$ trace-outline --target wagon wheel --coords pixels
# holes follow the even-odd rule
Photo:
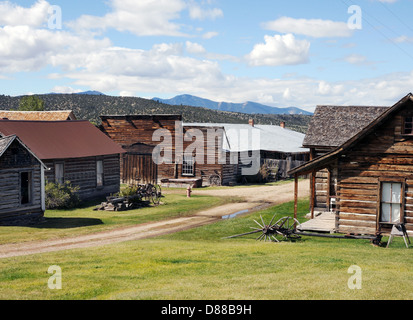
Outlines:
[[[274,220],[275,214],[268,225],[266,225],[261,215],[261,224],[255,220],[253,221],[261,228],[251,227],[251,228],[256,230],[257,232],[261,232],[261,235],[255,240],[264,241],[268,241],[266,240],[278,242],[282,240],[295,240],[301,238],[300,236],[294,233],[296,228],[299,223],[297,219],[290,217],[284,217],[278,220],[276,223],[272,224]]]
[[[150,189],[150,195],[151,201],[152,201],[154,205],[159,205],[160,201],[161,192],[159,190],[160,190],[160,186],[158,190],[158,187],[159,186],[152,186]]]
[[[216,174],[209,176],[209,184],[212,186],[221,186],[221,177],[218,175],[214,175]]]
[[[277,234],[281,236],[285,240],[294,240],[299,239],[302,237],[295,233],[296,227],[301,225],[300,224],[298,220],[292,217],[288,216],[287,216],[278,220],[274,225],[277,230]]]

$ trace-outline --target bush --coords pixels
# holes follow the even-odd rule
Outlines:
[[[77,193],[79,190],[79,186],[73,187],[70,182],[71,181],[67,181],[63,184],[51,182],[47,182],[45,187],[46,199],[45,201],[47,209],[68,209],[77,207],[81,202],[79,197]]]

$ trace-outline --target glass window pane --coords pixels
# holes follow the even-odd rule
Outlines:
[[[383,222],[390,222],[390,215],[391,205],[389,204],[382,203],[381,208],[381,217],[380,221]]]
[[[399,183],[393,183],[392,186],[392,193],[391,202],[394,203],[401,203],[401,184]]]
[[[392,206],[392,221],[390,222],[395,223],[399,223],[400,221],[400,205],[394,204]]]
[[[96,164],[97,176],[96,174],[97,180],[97,186],[103,186],[103,161],[99,160]]]
[[[64,165],[62,163],[59,163],[55,164],[55,182],[61,184],[65,183],[64,182]]]
[[[382,202],[391,202],[391,183],[383,183],[382,186]]]

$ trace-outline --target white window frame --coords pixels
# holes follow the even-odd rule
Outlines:
[[[194,157],[191,155],[185,155],[183,156],[182,167],[182,176],[195,176],[195,157]]]
[[[380,180],[380,194],[379,213],[378,222],[381,224],[396,224],[404,221],[404,203],[405,181],[399,180]]]

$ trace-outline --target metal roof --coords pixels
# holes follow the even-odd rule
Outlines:
[[[16,111],[0,110],[0,119],[16,120],[37,121],[58,121],[73,120],[77,120],[75,116],[71,110],[59,111]]]
[[[17,135],[24,144],[39,158],[43,160],[50,159],[55,159],[76,158],[124,153],[125,151],[118,145],[88,121],[22,121],[0,120],[0,132],[1,136]]]
[[[231,124],[209,123],[183,123],[183,127],[220,127],[224,128],[226,137],[224,140],[223,145],[223,149],[233,152],[238,152],[254,150],[260,150],[281,152],[288,153],[302,153],[309,152],[309,149],[302,147],[303,142],[305,135],[301,133],[285,128],[273,125],[256,125],[252,126],[248,124]]]

